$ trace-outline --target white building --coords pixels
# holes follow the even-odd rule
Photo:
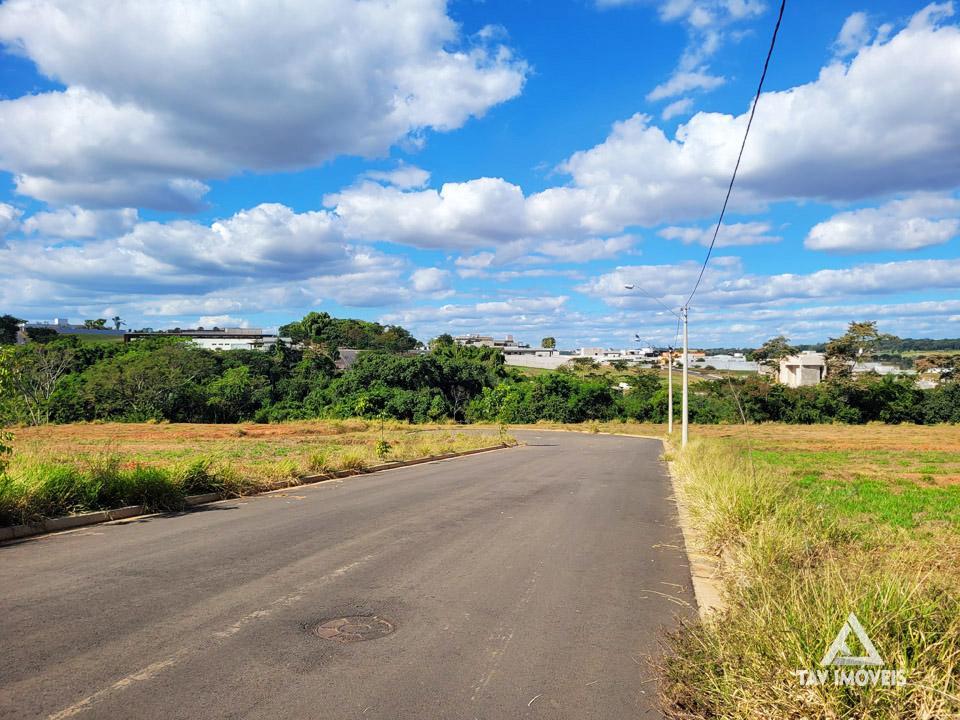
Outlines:
[[[124,333],[124,342],[129,342],[138,338],[157,337],[179,337],[191,339],[192,343],[204,349],[220,351],[235,350],[251,350],[266,351],[271,349],[281,340],[290,343],[289,339],[284,339],[272,334],[265,334],[261,328],[218,328],[208,329],[198,328],[196,329],[173,330],[161,332],[130,332]]]
[[[824,353],[810,351],[802,351],[801,353],[780,359],[779,372],[779,382],[790,387],[810,386],[819,384],[826,377],[827,369]]]
[[[548,359],[555,358],[564,353],[554,348],[546,348],[532,347],[528,344],[516,341],[512,335],[507,335],[502,339],[497,339],[491,336],[471,334],[454,337],[454,341],[458,344],[466,346],[490,347],[500,349],[504,355],[506,364],[533,367],[548,367],[550,363],[545,365],[537,364],[526,364],[526,360],[530,358],[544,358]],[[569,352],[564,360],[569,359]]]
[[[876,373],[880,375],[890,375],[913,374],[912,371],[906,371],[896,366],[879,362],[867,361],[865,362],[859,362],[855,364],[852,369],[854,373]]]
[[[701,358],[697,358],[691,362],[691,369],[703,369],[710,368],[723,371],[759,372],[759,363],[747,360],[742,353],[736,353],[732,355],[726,354],[710,355],[706,355]]]
[[[609,363],[615,361],[623,361],[634,364],[645,363],[655,364],[659,356],[653,348],[647,347],[642,348],[614,349],[595,347],[581,347],[576,352],[576,357],[589,358],[600,363]]]

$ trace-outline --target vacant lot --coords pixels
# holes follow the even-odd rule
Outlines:
[[[14,450],[6,477],[0,477],[0,523],[9,524],[81,511],[137,504],[154,509],[178,508],[186,494],[219,491],[235,494],[254,491],[279,481],[295,482],[305,474],[362,468],[392,460],[406,460],[493,445],[502,439],[497,430],[465,433],[455,426],[415,426],[389,421],[383,425],[372,420],[300,422],[268,425],[142,424],[81,424],[23,428],[15,431]]]
[[[667,707],[680,717],[731,717],[928,718],[957,717],[960,707],[960,426],[797,426],[691,427],[692,442],[684,452],[673,451],[680,477],[680,493],[701,536],[699,550],[715,554],[720,564],[720,578],[727,609],[700,623],[688,626],[670,640],[674,655],[666,661],[664,695]],[[905,671],[908,683],[901,687],[801,687],[794,671],[819,668],[820,659],[851,611],[857,615],[888,668]],[[864,654],[851,639],[853,654]]]
[[[693,436],[715,439],[724,444],[745,450],[749,447],[758,466],[768,468],[793,482],[795,491],[841,522],[845,518],[856,523],[876,523],[908,529],[921,536],[944,529],[954,532],[960,531],[960,426],[873,425],[861,426],[805,426],[759,425],[745,428],[716,426],[693,428]]]

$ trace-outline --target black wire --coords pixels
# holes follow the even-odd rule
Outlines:
[[[727,190],[725,198],[714,233],[696,283],[686,303],[688,307],[698,289],[711,256],[725,213],[739,167],[761,93],[785,8],[786,0],[781,0],[779,13],[773,33],[754,100],[751,109],[746,129],[738,156]]]
[[[647,291],[639,284],[634,284],[630,289],[635,288],[639,290],[649,298],[660,304],[662,307],[675,316],[679,318],[679,314],[667,305],[661,300]]]

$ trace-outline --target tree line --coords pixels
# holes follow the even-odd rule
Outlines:
[[[101,420],[195,422],[274,422],[306,418],[386,417],[415,422],[439,421],[528,423],[540,420],[569,423],[618,419],[660,423],[666,421],[667,385],[659,371],[622,368],[601,372],[589,361],[530,376],[506,365],[499,349],[457,345],[449,335],[440,336],[424,348],[406,329],[312,313],[280,330],[290,340],[264,352],[249,350],[209,351],[177,337],[142,338],[129,343],[90,343],[69,334],[21,345],[0,344],[0,424],[35,424]],[[690,419],[697,423],[740,423],[742,410],[749,421],[801,423],[878,421],[921,423],[960,422],[960,387],[955,359],[943,355],[943,383],[931,390],[919,390],[911,377],[853,376],[850,358],[864,358],[883,340],[872,323],[852,323],[847,334],[828,343],[828,360],[834,367],[826,382],[811,387],[789,388],[761,376],[700,381],[691,386]],[[756,351],[756,358],[771,365],[793,349],[785,338],[775,338]],[[347,346],[363,350],[349,369],[337,370],[337,348]],[[630,386],[626,393],[618,389],[620,381]]]

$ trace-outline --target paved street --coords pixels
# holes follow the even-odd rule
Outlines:
[[[656,718],[656,680],[647,658],[658,650],[661,628],[671,626],[694,602],[659,441],[596,435],[525,431],[516,433],[528,446],[308,486],[270,495],[218,503],[190,513],[99,526],[0,547],[0,717],[7,718],[364,718],[572,718]],[[350,623],[325,621],[370,616]]]

